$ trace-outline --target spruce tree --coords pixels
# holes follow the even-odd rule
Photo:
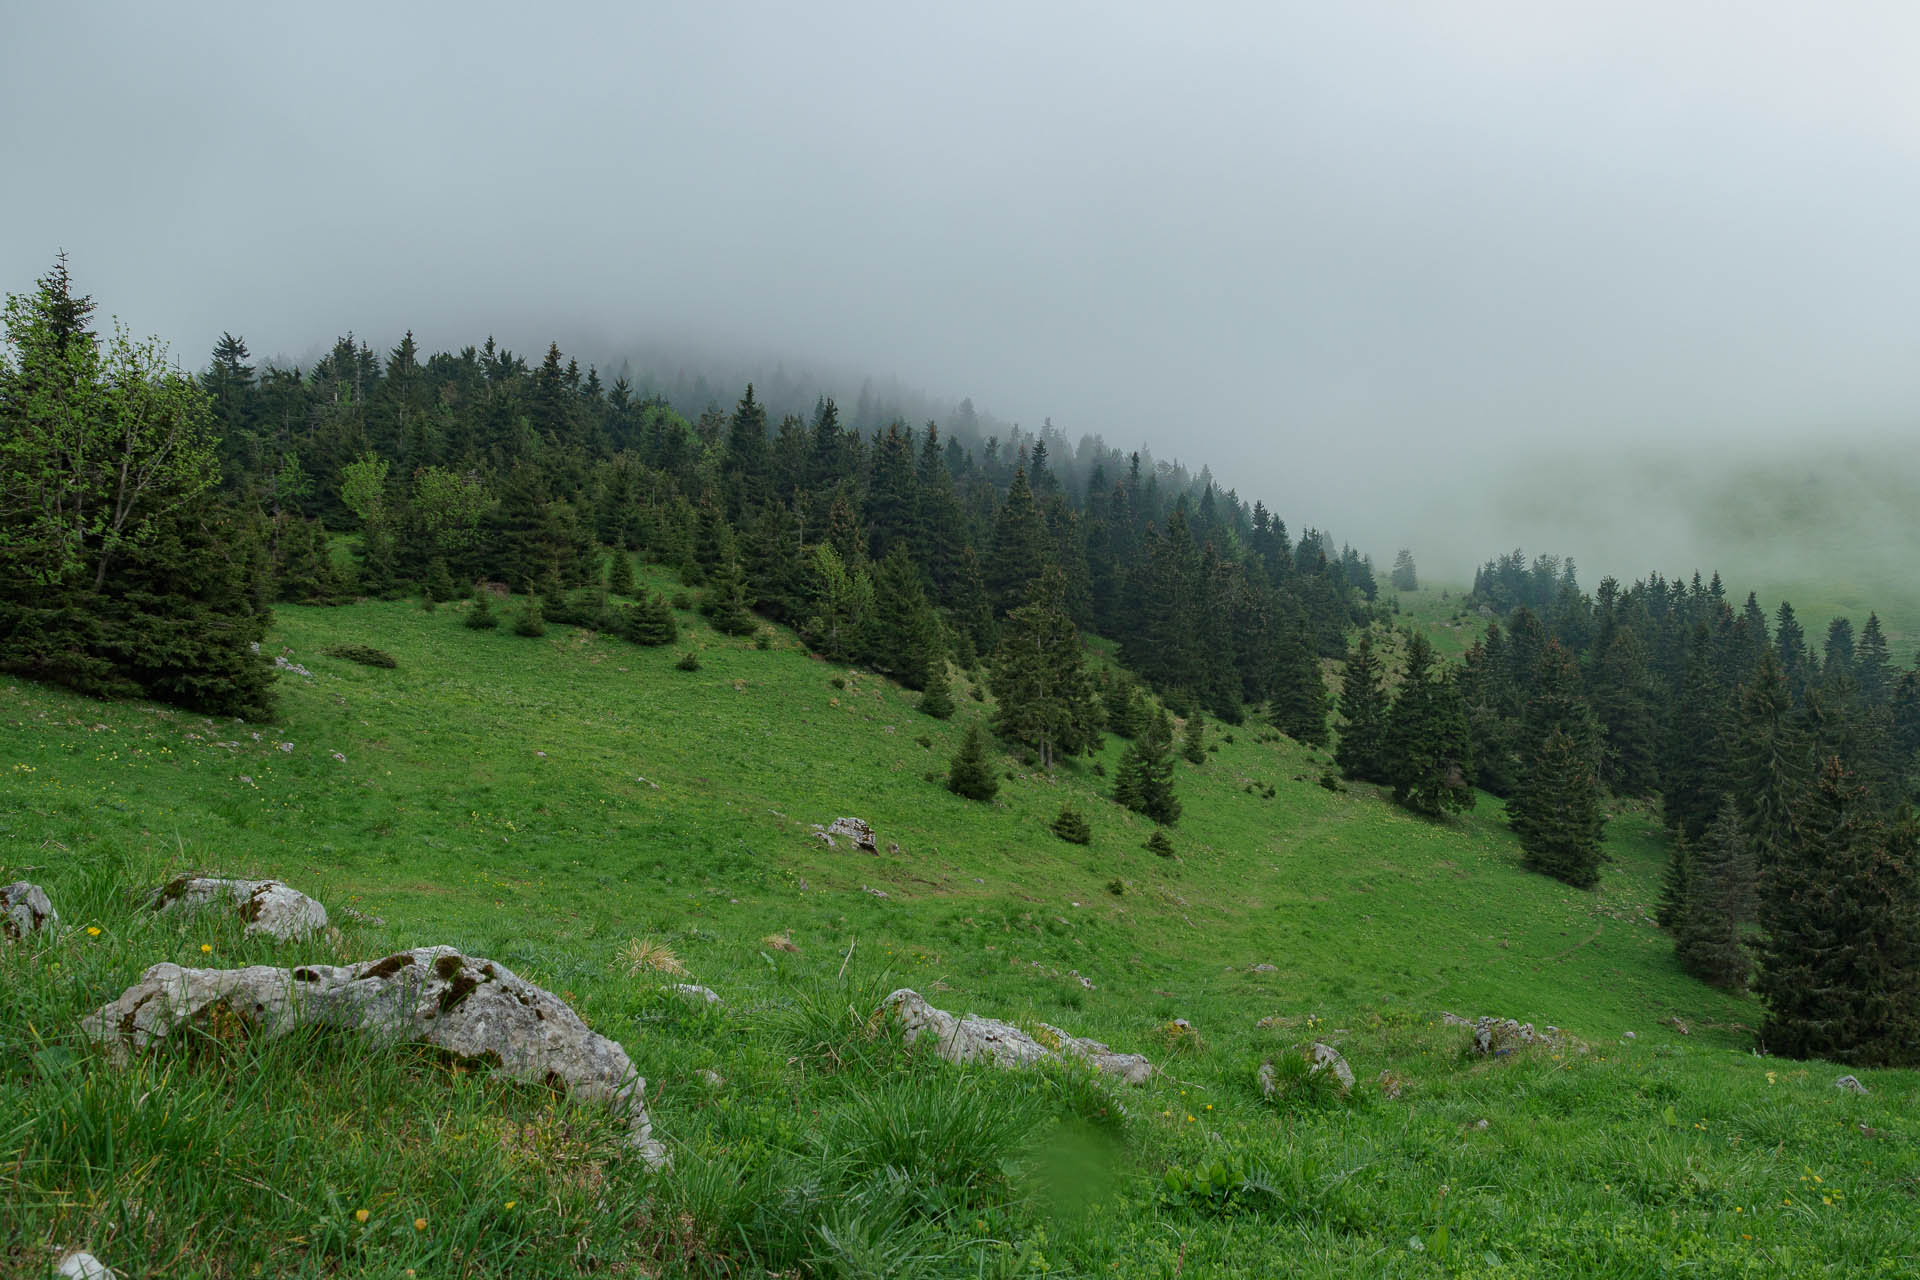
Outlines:
[[[702,610],[716,630],[726,635],[738,636],[750,634],[758,628],[759,622],[747,607],[744,574],[737,558],[729,558],[708,572],[708,586],[702,601]]]
[[[946,658],[942,655],[931,662],[923,693],[919,705],[921,711],[933,718],[943,720],[950,718],[954,711]]]
[[[1868,799],[1837,758],[1829,758],[1798,823],[1789,856],[1770,861],[1761,880],[1760,923],[1764,934],[1754,986],[1767,1010],[1760,1037],[1768,1051],[1790,1057],[1820,1057],[1864,1066],[1909,1065],[1920,1059],[1920,946],[1920,883],[1916,883],[1916,837],[1910,821],[1890,829],[1872,814]]]
[[[1386,775],[1397,802],[1428,817],[1471,808],[1476,800],[1470,780],[1472,764],[1464,706],[1454,681],[1437,668],[1431,644],[1417,631],[1410,637],[1405,675],[1387,718],[1385,741]]]
[[[1676,958],[1688,972],[1715,986],[1738,991],[1744,986],[1751,962],[1742,942],[1740,927],[1745,871],[1750,861],[1737,803],[1729,796],[1692,855],[1682,908],[1676,923]]]
[[[1121,738],[1134,739],[1142,728],[1143,712],[1138,688],[1130,677],[1122,673],[1111,677],[1102,694],[1102,703],[1106,728]]]
[[[516,634],[524,637],[535,638],[542,636],[547,632],[539,596],[533,595],[525,599],[513,628]]]
[[[1188,718],[1184,727],[1181,754],[1189,763],[1196,765],[1204,765],[1206,757],[1203,717],[1197,711]]]
[[[1076,809],[1069,805],[1063,807],[1049,829],[1062,840],[1072,844],[1085,845],[1090,844],[1091,834],[1090,825],[1086,817]]]
[[[1397,554],[1395,562],[1390,574],[1391,585],[1398,591],[1412,591],[1418,588],[1417,572],[1411,551],[1403,548]]]
[[[1327,742],[1327,715],[1328,699],[1323,674],[1308,631],[1303,623],[1282,629],[1272,658],[1270,717],[1275,727],[1301,743],[1318,746]]]
[[[1346,658],[1338,706],[1343,720],[1333,758],[1347,778],[1378,783],[1386,779],[1384,754],[1388,704],[1381,665],[1373,650],[1371,634],[1363,630]]]
[[[1683,833],[1672,832],[1668,863],[1663,873],[1661,892],[1656,909],[1656,923],[1662,928],[1677,929],[1685,914],[1691,871],[1692,852]]]
[[[670,604],[661,593],[653,590],[623,610],[621,633],[624,638],[637,645],[654,647],[672,644],[678,639],[678,626]]]
[[[951,760],[947,784],[949,790],[967,799],[990,802],[997,793],[998,781],[993,772],[986,733],[980,720],[976,719],[970,722],[960,747]]]
[[[1182,809],[1173,789],[1172,731],[1169,717],[1164,709],[1148,717],[1144,730],[1125,750],[1117,766],[1114,796],[1115,801],[1164,825],[1174,825]]]
[[[989,681],[997,703],[993,725],[999,736],[1028,748],[1037,754],[1042,768],[1050,768],[1057,759],[1097,748],[1102,720],[1091,680],[1085,670],[1078,633],[1064,607],[1064,580],[1058,569],[1046,571],[1032,586],[1028,603],[1011,612],[1005,622]]]
[[[611,555],[607,586],[608,591],[615,596],[630,598],[635,595],[635,576],[631,558],[624,546],[615,546]]]
[[[1507,806],[1508,819],[1522,846],[1524,865],[1578,887],[1592,887],[1598,880],[1603,825],[1598,782],[1592,763],[1591,745],[1558,726],[1551,730],[1530,767],[1528,776]]]
[[[457,598],[458,590],[444,558],[436,556],[429,561],[423,584],[423,592],[426,599],[434,603],[449,601]]]
[[[469,628],[477,630],[491,630],[499,625],[499,617],[493,612],[491,601],[492,593],[483,586],[475,590],[472,604],[465,616],[465,625]]]

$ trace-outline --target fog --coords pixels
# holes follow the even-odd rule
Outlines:
[[[1791,476],[1842,442],[1911,478],[1919,397],[1920,11],[1910,6],[1450,3],[1425,4],[970,4],[443,6],[8,5],[0,51],[1,288],[25,290],[63,248],[82,286],[137,331],[163,334],[196,367],[223,329],[244,335],[256,355],[302,360],[348,329],[384,350],[409,327],[432,349],[497,338],[536,356],[550,339],[608,368],[639,352],[735,368],[820,368],[844,400],[866,373],[1020,422],[1204,465],[1241,494],[1387,558],[1402,544],[1445,577],[1512,545],[1574,553],[1589,577],[1766,559],[1797,544],[1793,526],[1696,518],[1741,464]]]

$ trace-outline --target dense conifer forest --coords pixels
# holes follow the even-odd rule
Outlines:
[[[243,339],[225,335],[197,376],[167,366],[155,345],[103,334],[62,262],[6,308],[8,353],[0,374],[0,666],[96,695],[149,697],[212,713],[256,716],[271,704],[273,667],[258,650],[274,602],[325,604],[360,596],[476,599],[469,626],[496,626],[495,594],[519,595],[507,620],[524,635],[568,623],[658,646],[676,639],[668,600],[635,592],[630,553],[673,570],[720,633],[752,636],[765,620],[790,625],[824,658],[864,665],[925,693],[928,714],[951,714],[947,664],[989,671],[995,736],[1039,767],[1094,749],[1108,732],[1129,740],[1112,799],[1169,826],[1181,813],[1171,780],[1177,716],[1198,753],[1206,716],[1233,726],[1254,715],[1308,745],[1334,738],[1323,660],[1341,658],[1337,766],[1436,821],[1475,803],[1476,788],[1501,798],[1531,868],[1581,888],[1596,883],[1608,806],[1657,798],[1675,843],[1664,913],[1688,969],[1723,986],[1755,986],[1769,1011],[1760,1039],[1770,1050],[1872,1064],[1914,1060],[1920,1049],[1913,773],[1920,736],[1920,672],[1896,664],[1878,622],[1833,621],[1816,647],[1788,605],[1733,604],[1719,577],[1580,587],[1572,562],[1512,552],[1479,570],[1468,602],[1492,622],[1456,668],[1417,635],[1388,652],[1392,605],[1377,589],[1371,559],[1182,468],[1047,429],[980,436],[978,425],[844,419],[832,398],[774,422],[753,388],[691,412],[549,349],[536,363],[488,342],[450,353],[423,353],[410,334],[384,355],[345,337],[309,369],[254,364]],[[961,796],[992,795],[977,734],[948,780]],[[1087,660],[1083,632],[1116,642],[1118,669]],[[1414,587],[1414,558],[1400,551],[1390,585]],[[351,564],[334,554],[337,535],[353,535]]]

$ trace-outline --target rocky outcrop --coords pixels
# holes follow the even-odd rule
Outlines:
[[[1307,1077],[1311,1077],[1326,1073],[1334,1079],[1342,1096],[1349,1094],[1355,1085],[1355,1076],[1345,1058],[1332,1046],[1319,1040],[1308,1046],[1295,1046],[1293,1052],[1300,1054],[1307,1062]],[[1264,1097],[1272,1098],[1281,1085],[1274,1060],[1268,1059],[1256,1071],[1256,1081]]]
[[[1843,1075],[1834,1082],[1834,1089],[1865,1095],[1869,1090],[1853,1075]]]
[[[38,885],[23,880],[0,887],[0,939],[19,940],[34,932],[57,925],[58,916],[47,895]]]
[[[188,969],[172,963],[156,964],[118,998],[82,1020],[85,1032],[121,1059],[154,1047],[178,1030],[211,1019],[232,1020],[270,1037],[315,1024],[361,1031],[380,1043],[426,1042],[465,1059],[484,1060],[513,1079],[559,1086],[579,1097],[604,1101],[627,1122],[629,1144],[651,1168],[666,1167],[665,1149],[653,1139],[644,1100],[645,1085],[620,1045],[593,1032],[564,1001],[495,963],[442,946],[410,950],[348,966],[307,965],[290,968]]]
[[[1012,1024],[971,1014],[957,1015],[935,1008],[909,988],[890,993],[881,1006],[900,1020],[908,1043],[914,1043],[923,1035],[932,1035],[939,1057],[959,1063],[987,1060],[1004,1067],[1028,1066],[1049,1058],[1065,1056],[1083,1059],[1103,1074],[1114,1076],[1130,1084],[1144,1084],[1155,1071],[1150,1061],[1142,1055],[1118,1053],[1099,1041],[1075,1037],[1049,1024],[1035,1024],[1040,1036],[1031,1035]]]
[[[192,913],[222,905],[231,906],[247,923],[244,933],[248,936],[265,936],[281,942],[302,939],[324,930],[328,923],[327,911],[319,902],[276,880],[252,880],[197,877],[180,877],[152,891],[146,904],[155,911]]]
[[[1545,1031],[1537,1031],[1531,1023],[1520,1023],[1515,1020],[1482,1016],[1473,1023],[1473,1047],[1476,1052],[1492,1056],[1505,1056],[1523,1048],[1539,1045],[1551,1046],[1557,1042],[1554,1036]]]
[[[830,847],[836,847],[835,836],[852,840],[857,848],[870,853],[878,853],[877,839],[873,830],[867,822],[856,817],[839,817],[824,828],[816,824],[813,828],[814,835]]]

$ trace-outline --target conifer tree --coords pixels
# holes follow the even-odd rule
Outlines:
[[[457,597],[458,591],[444,558],[436,556],[429,561],[423,584],[423,593],[428,601],[436,603],[453,600]]]
[[[1819,1057],[1866,1066],[1909,1065],[1920,1059],[1920,936],[1920,884],[1916,884],[1916,838],[1909,821],[1891,830],[1872,815],[1867,799],[1837,758],[1829,758],[1796,829],[1790,856],[1770,861],[1761,880],[1760,921],[1764,933],[1754,985],[1767,1011],[1760,1038],[1769,1051],[1789,1057]]]
[[[987,560],[986,587],[996,617],[1022,605],[1033,582],[1038,581],[1048,564],[1049,537],[1023,469],[1015,473],[1011,486],[996,518],[991,553]]]
[[[1281,629],[1272,663],[1270,716],[1275,727],[1301,743],[1318,746],[1326,743],[1328,700],[1324,677],[1309,634],[1304,624]]]
[[[750,634],[758,628],[759,622],[747,608],[744,573],[737,558],[730,558],[709,572],[707,590],[702,601],[702,610],[716,630],[723,634],[737,636]]]
[[[1204,765],[1206,756],[1203,717],[1197,711],[1187,718],[1183,734],[1181,754],[1189,763],[1196,765]]]
[[[1384,755],[1388,704],[1381,665],[1373,650],[1370,632],[1362,631],[1346,658],[1339,703],[1343,720],[1334,756],[1336,764],[1349,779],[1378,782],[1386,780]]]
[[[1398,591],[1412,591],[1418,588],[1417,572],[1411,550],[1402,548],[1397,554],[1395,562],[1390,574],[1391,585]]]
[[[657,591],[651,591],[623,610],[621,635],[630,642],[641,646],[656,647],[674,643],[678,638],[678,624],[667,598]]]
[[[1142,726],[1143,711],[1138,689],[1130,677],[1120,673],[1109,680],[1102,694],[1102,702],[1105,723],[1108,730],[1123,738],[1132,739],[1138,735]]]
[[[930,662],[923,693],[918,708],[930,717],[941,720],[949,719],[955,710],[951,695],[947,661],[944,655],[940,655]]]
[[[1385,742],[1386,775],[1396,801],[1417,812],[1436,817],[1448,811],[1471,809],[1476,799],[1470,780],[1472,764],[1465,712],[1457,686],[1442,672],[1437,672],[1432,647],[1417,631],[1409,640],[1406,668],[1399,691],[1388,714]]]
[[[960,747],[951,760],[947,785],[949,790],[965,798],[980,801],[991,801],[997,793],[998,781],[993,772],[986,733],[980,720],[974,719],[969,725]]]
[[[922,689],[938,648],[938,623],[925,594],[918,568],[914,565],[904,541],[897,541],[874,569],[872,605],[863,621],[858,646],[859,657],[876,669],[897,678],[909,688]]]
[[[989,681],[997,703],[993,727],[1000,736],[1035,751],[1043,768],[1050,769],[1057,759],[1095,748],[1098,742],[1101,718],[1092,683],[1085,670],[1078,633],[1064,607],[1064,577],[1054,568],[1032,585],[1028,603],[1008,614]]]
[[[1697,848],[1693,850],[1682,906],[1676,924],[1676,957],[1687,971],[1713,985],[1734,990],[1744,987],[1751,964],[1741,939],[1742,900],[1747,890],[1742,881],[1750,861],[1737,803],[1729,796]]]
[[[1115,801],[1164,825],[1174,825],[1182,811],[1173,789],[1172,729],[1167,712],[1163,709],[1147,718],[1144,731],[1126,747],[1117,766],[1114,796]]]
[[[1683,833],[1674,831],[1667,865],[1663,874],[1661,892],[1656,909],[1656,923],[1662,928],[1677,929],[1685,914],[1691,871],[1692,852]]]
[[[1550,730],[1528,772],[1528,777],[1507,805],[1508,818],[1522,845],[1524,865],[1578,887],[1590,887],[1598,881],[1603,821],[1590,744],[1557,725]]]
[[[499,622],[498,616],[493,612],[491,601],[492,593],[484,587],[476,588],[471,606],[464,617],[465,625],[469,628],[477,630],[490,630],[496,628]]]
[[[1616,632],[1602,653],[1593,679],[1592,706],[1603,733],[1604,748],[1601,758],[1602,777],[1619,795],[1648,796],[1658,785],[1658,692],[1645,661],[1644,648],[1634,630],[1624,627]]]
[[[539,595],[529,595],[524,601],[515,623],[514,630],[516,634],[524,637],[535,638],[542,636],[547,632]]]
[[[1090,844],[1091,830],[1087,817],[1076,809],[1069,805],[1062,808],[1050,828],[1055,835],[1066,842],[1081,845]]]
[[[613,595],[630,598],[635,594],[635,576],[630,556],[624,546],[615,546],[611,555],[607,586],[608,591]]]

